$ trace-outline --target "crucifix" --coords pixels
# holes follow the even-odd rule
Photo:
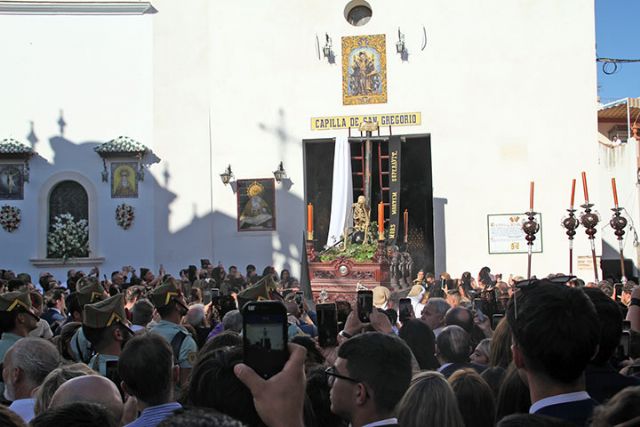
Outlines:
[[[370,210],[371,206],[371,181],[372,159],[371,139],[373,131],[377,131],[379,127],[377,123],[368,121],[364,121],[360,124],[359,129],[361,132],[365,132],[366,137],[365,141],[365,163],[363,179],[364,194],[366,202],[366,205]]]

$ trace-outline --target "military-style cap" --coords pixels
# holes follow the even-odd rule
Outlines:
[[[174,280],[169,279],[148,293],[148,297],[156,308],[163,307],[167,305],[173,300],[180,303],[178,299],[180,295],[180,292],[175,284]]]
[[[0,295],[0,311],[11,312],[18,308],[21,308],[31,313],[32,304],[31,303],[30,297],[28,292],[21,292],[15,291],[13,292],[8,292]]]
[[[78,281],[76,286],[77,296],[78,301],[81,307],[87,304],[91,304],[95,303],[104,299],[104,293],[105,291],[103,287],[95,277],[83,277]]]
[[[126,319],[127,319],[124,306],[124,294],[118,294],[93,304],[85,304],[83,311],[83,324],[92,328],[105,328],[110,326],[116,322],[126,325]]]

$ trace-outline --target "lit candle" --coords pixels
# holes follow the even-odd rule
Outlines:
[[[384,231],[384,206],[383,202],[379,202],[378,207],[378,230],[380,235],[383,235]]]
[[[585,201],[585,204],[589,204],[588,188],[587,186],[586,173],[583,171],[581,175],[582,175],[583,188]]]
[[[534,183],[532,180],[530,183],[530,212],[533,212],[534,206]]]
[[[613,195],[614,200],[615,208],[618,208],[618,199],[616,183],[615,177],[614,176],[611,180]]]
[[[404,214],[404,243],[407,243],[408,239],[408,211],[409,210],[405,209]]]
[[[577,179],[573,179],[572,181],[571,200],[570,205],[570,209],[573,209],[574,205],[575,194],[576,180]]]
[[[307,207],[307,225],[308,239],[310,240],[312,239],[313,231],[313,206],[310,202]]]

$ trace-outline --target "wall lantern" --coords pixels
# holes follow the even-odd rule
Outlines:
[[[282,182],[282,180],[287,179],[287,175],[285,170],[283,166],[282,160],[279,164],[278,169],[273,172],[275,179],[278,183]]]
[[[403,55],[406,51],[405,40],[405,36],[401,31],[399,27],[398,30],[398,40],[396,43],[396,49],[397,53]]]
[[[332,49],[332,40],[328,33],[325,33],[326,41],[325,45],[322,50],[323,50],[323,54],[325,58],[327,58],[329,62],[332,62],[332,59],[334,56]]]
[[[231,167],[232,166],[228,165],[225,171],[221,174],[220,175],[222,182],[225,185],[229,184],[229,183],[234,176],[232,172]]]

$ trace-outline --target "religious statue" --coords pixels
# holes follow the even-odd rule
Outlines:
[[[20,176],[21,172],[15,168],[10,168],[3,171],[4,181],[4,185],[8,190],[8,194],[12,195],[16,191],[18,186],[16,182],[18,182],[16,178]]]
[[[353,86],[355,95],[366,95],[371,94],[377,91],[379,87],[379,82],[373,56],[362,49],[354,59],[352,68]]]
[[[137,197],[138,192],[136,172],[134,168],[135,163],[131,162],[127,162],[125,163],[113,163],[112,166],[113,179],[112,186],[112,197],[122,197],[126,198],[131,197]]]
[[[411,282],[411,272],[413,265],[413,261],[411,256],[409,252],[401,252],[402,259],[400,263],[401,277],[401,282],[400,280],[401,287],[404,283],[404,287],[409,287]]]
[[[267,226],[272,223],[273,217],[269,205],[261,196],[265,188],[258,182],[253,182],[246,191],[249,198],[242,211],[239,220],[241,229],[244,228],[260,226]]]
[[[370,221],[370,213],[368,208],[366,205],[366,200],[364,195],[360,195],[357,200],[357,203],[352,204],[353,218],[353,224],[354,234],[357,234],[358,232],[363,233],[363,238],[362,242],[367,242],[368,236],[368,232]]]
[[[391,284],[394,290],[399,289],[400,271],[399,266],[401,258],[400,254],[399,249],[396,245],[391,245],[386,248],[386,256],[389,263],[389,268]]]

